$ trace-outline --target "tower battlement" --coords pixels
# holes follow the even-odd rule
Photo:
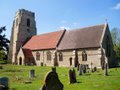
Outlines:
[[[25,9],[19,9],[16,13],[15,17],[19,15],[23,15],[23,14],[33,17],[35,17],[35,13]]]

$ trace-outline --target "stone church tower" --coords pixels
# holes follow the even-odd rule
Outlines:
[[[14,19],[13,24],[11,36],[10,41],[9,51],[8,60],[9,63],[17,63],[17,55],[20,48],[21,47],[23,46],[26,41],[30,39],[31,36],[36,35],[36,28],[35,15],[34,13],[23,9],[19,9],[19,11],[17,11]]]

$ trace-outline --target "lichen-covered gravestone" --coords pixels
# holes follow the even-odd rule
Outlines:
[[[29,75],[30,78],[34,78],[35,76],[35,70],[31,69],[33,70],[30,70]]]
[[[8,83],[8,78],[6,77],[2,77],[4,78],[0,78],[0,90],[8,90],[9,84],[8,86],[9,81]]]
[[[52,72],[56,72],[56,67],[53,66],[51,69],[52,69]]]
[[[109,64],[105,63],[104,74],[104,76],[108,76],[108,65]]]
[[[82,70],[83,72],[82,68],[82,64],[80,64],[79,67],[79,72],[78,70],[79,75],[82,75]]]
[[[69,79],[69,83],[71,84],[72,83],[76,83],[77,82],[76,77],[75,70],[73,69],[75,68],[71,69],[70,68],[68,77]]]
[[[47,73],[46,78],[45,76],[44,84],[40,90],[63,90],[63,85],[60,81],[58,76],[56,72],[54,71],[55,69],[52,71]]]
[[[3,69],[3,66],[0,65],[0,69]]]
[[[83,73],[86,73],[86,65],[83,65]]]

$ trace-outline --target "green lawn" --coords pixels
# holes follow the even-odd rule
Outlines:
[[[64,86],[64,90],[120,90],[120,68],[115,68],[109,69],[109,76],[104,76],[102,70],[98,70],[97,72],[91,73],[86,73],[86,74],[82,76],[78,76],[78,72],[76,70],[77,80],[78,83],[73,84],[69,84],[68,81],[68,72],[69,68],[63,68],[57,67],[56,69],[60,80],[63,84]],[[9,84],[10,90],[40,90],[38,89],[42,86],[45,74],[52,69],[50,68],[52,67],[48,67],[32,66],[24,66],[8,65],[3,65],[3,69],[0,69],[0,77],[8,77],[9,79]],[[29,70],[32,70],[30,69],[35,69],[36,77],[32,79],[29,78]],[[26,81],[29,80],[33,82],[30,84],[25,84],[24,82]]]

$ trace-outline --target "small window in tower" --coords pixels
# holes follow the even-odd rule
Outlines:
[[[30,29],[27,29],[27,32],[30,32]]]
[[[27,27],[30,27],[30,19],[27,19]]]

